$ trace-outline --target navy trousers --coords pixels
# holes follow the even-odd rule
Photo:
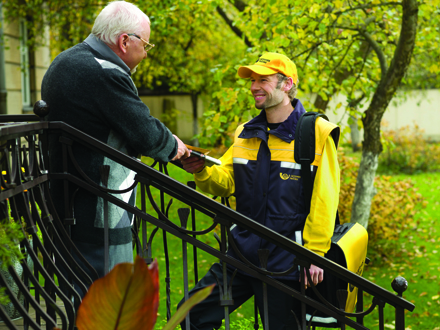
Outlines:
[[[299,301],[296,300],[291,296],[267,284],[269,325],[270,330],[297,329],[297,324],[292,311],[299,315],[301,306]],[[225,317],[225,308],[219,304],[220,301],[219,288],[217,284],[210,295],[203,301],[192,308],[189,314],[190,318],[190,330],[211,330],[220,328],[222,321]],[[259,280],[249,276],[237,273],[232,282],[232,293],[234,304],[228,308],[230,314],[250,298],[255,295],[257,305],[264,325],[263,283]],[[217,263],[212,266],[210,270],[197,284],[189,293],[190,296],[199,290],[209,285],[217,283],[214,273],[223,285],[223,272],[221,264]],[[279,281],[299,291],[301,284],[297,281]],[[233,272],[228,268],[227,273],[229,283]],[[182,330],[186,330],[185,320],[181,324]],[[185,302],[182,300],[178,306]]]

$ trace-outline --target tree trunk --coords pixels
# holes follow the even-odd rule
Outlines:
[[[351,122],[349,126],[350,126],[350,131],[352,148],[353,152],[356,152],[360,150],[360,145],[361,141],[360,136],[360,131],[358,125],[358,120],[355,116],[351,115],[350,114],[350,118]]]
[[[356,113],[350,114],[349,121],[350,131],[352,143],[352,148],[353,152],[357,152],[360,148],[361,139],[360,136],[360,130],[358,124],[358,115]],[[365,96],[364,92],[361,96],[356,99],[350,101],[349,106],[350,110],[356,110],[359,106],[360,103],[364,100]]]
[[[399,40],[392,60],[389,68],[386,68],[385,58],[379,46],[372,39],[365,35],[366,39],[371,43],[373,48],[376,52],[381,63],[382,73],[382,78],[363,119],[364,132],[364,136],[362,157],[356,184],[354,200],[352,206],[351,222],[358,222],[367,228],[370,214],[371,204],[374,193],[374,178],[376,173],[378,161],[378,157],[382,150],[382,146],[380,140],[380,126],[383,115],[396,91],[410,63],[415,43],[417,28],[418,5],[417,0],[402,0],[402,7],[403,11],[402,18],[402,25]]]
[[[372,200],[376,193],[376,189],[374,186],[374,180],[378,164],[378,155],[370,151],[363,151],[357,178],[355,195],[352,207],[351,222],[359,222],[362,225],[367,229],[370,212]],[[356,218],[356,221],[352,220]]]
[[[198,108],[197,104],[198,100],[198,96],[197,93],[191,93],[192,108],[193,118],[193,134],[194,136],[198,134]],[[198,139],[195,139],[191,142],[193,146],[198,147],[199,147],[199,143]]]

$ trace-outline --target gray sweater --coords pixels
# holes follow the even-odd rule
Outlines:
[[[157,119],[151,116],[149,108],[138,97],[136,88],[130,76],[130,71],[126,64],[106,45],[91,34],[85,41],[59,54],[51,64],[43,79],[42,86],[42,98],[50,106],[49,121],[62,121],[131,156],[136,157],[140,154],[168,162],[177,153],[177,144],[171,132]],[[73,207],[66,208],[63,196],[63,182],[51,182],[51,191],[60,219],[73,216],[77,224],[71,227],[71,237],[102,276],[101,264],[104,257],[102,253],[103,239],[103,200],[80,189],[76,195]],[[125,189],[133,183],[134,173],[126,168],[95,152],[77,143],[73,143],[73,152],[83,171],[94,181],[100,184],[99,169],[101,165],[110,165],[110,175],[108,187],[112,189]],[[109,203],[110,247],[110,266],[113,267],[116,263],[132,261],[132,243],[131,227],[132,215]],[[50,165],[51,172],[62,172],[62,150],[58,140],[60,135],[54,134],[49,137]],[[135,194],[131,192],[115,196],[134,205]],[[69,172],[78,175],[77,171],[69,163]],[[76,187],[69,183],[70,192],[75,191]],[[73,215],[68,214],[73,209]]]

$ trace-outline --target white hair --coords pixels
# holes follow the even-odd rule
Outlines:
[[[134,4],[124,1],[112,1],[100,12],[95,21],[92,30],[92,34],[107,44],[111,44],[115,45],[117,42],[117,38],[123,33],[134,33],[139,30],[141,25],[146,21],[150,23],[149,17],[144,13]]]

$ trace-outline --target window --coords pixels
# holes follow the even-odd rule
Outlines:
[[[20,32],[20,53],[21,73],[22,101],[22,105],[24,109],[31,107],[31,94],[30,75],[29,54],[29,50],[27,44],[28,38],[26,22],[24,19],[21,19],[19,24]]]

